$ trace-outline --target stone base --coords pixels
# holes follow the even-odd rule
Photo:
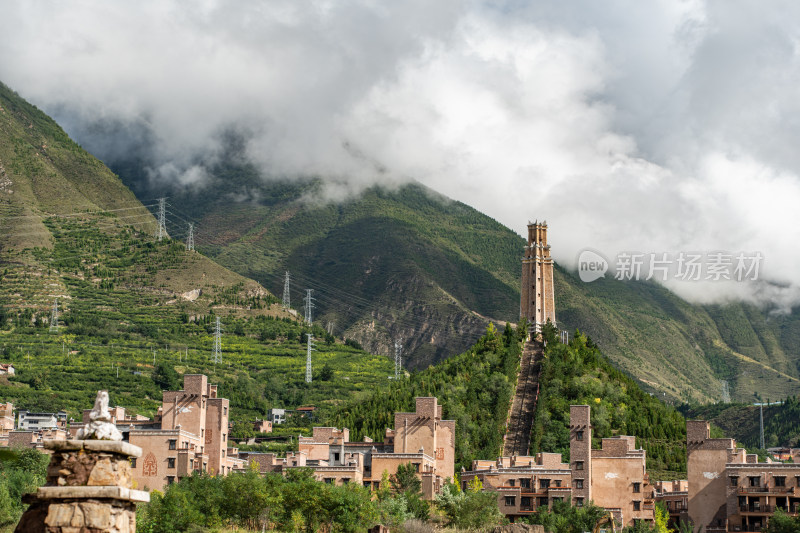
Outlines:
[[[60,501],[38,501],[32,504],[23,516],[14,532],[16,533],[135,533],[136,527],[135,505],[130,502],[111,500],[90,500]]]

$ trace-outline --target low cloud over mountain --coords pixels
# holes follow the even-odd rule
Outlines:
[[[478,208],[522,233],[527,218],[548,219],[556,260],[572,266],[581,248],[592,247],[613,258],[620,251],[663,252],[699,251],[762,252],[761,283],[670,283],[675,292],[696,301],[718,301],[733,297],[768,301],[785,308],[799,301],[800,230],[794,219],[800,200],[800,153],[795,147],[800,120],[795,92],[800,80],[800,6],[790,2],[767,5],[746,1],[626,2],[334,2],[182,2],[153,0],[133,3],[29,1],[18,0],[0,6],[0,79],[62,121],[69,133],[108,163],[141,149],[152,180],[201,186],[227,132],[234,130],[246,138],[245,154],[269,177],[324,177],[331,200],[344,198],[373,183],[399,183],[413,179]]]

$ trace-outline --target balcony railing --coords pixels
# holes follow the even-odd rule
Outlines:
[[[779,486],[775,486],[765,485],[763,486],[740,486],[738,492],[742,494],[755,493],[777,493],[779,494],[794,493],[795,487]]]
[[[751,505],[740,505],[740,512],[755,513],[774,513],[775,507],[771,505]]]

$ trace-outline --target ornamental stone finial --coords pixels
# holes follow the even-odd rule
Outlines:
[[[122,440],[122,435],[111,421],[112,419],[108,409],[109,399],[108,392],[104,390],[99,390],[93,408],[89,416],[90,421],[86,426],[78,431],[76,437],[79,440],[86,440],[90,439],[120,441]]]

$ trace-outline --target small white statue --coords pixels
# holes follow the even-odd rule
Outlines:
[[[80,429],[77,433],[76,438],[80,440],[96,439],[97,440],[109,440],[118,441],[122,440],[122,435],[113,423],[111,423],[112,418],[108,409],[109,399],[107,391],[101,389],[97,395],[94,406],[89,416],[90,421],[85,427]]]

